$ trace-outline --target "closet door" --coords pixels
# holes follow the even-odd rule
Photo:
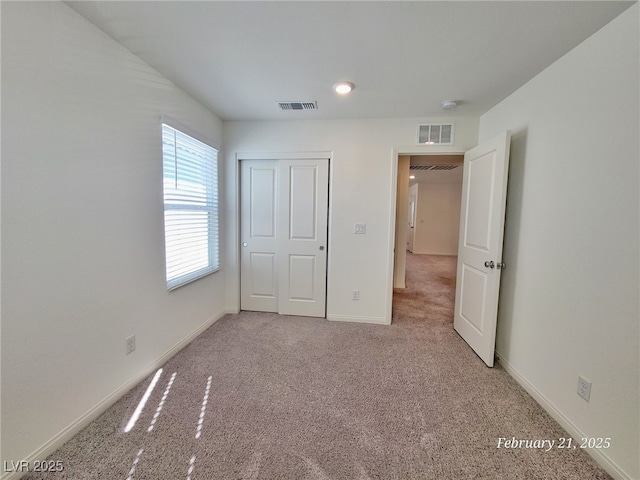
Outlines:
[[[328,206],[328,159],[301,159],[297,160],[242,160],[241,166],[241,309],[274,312],[291,315],[324,317],[326,313],[327,218]]]
[[[277,250],[278,244],[277,223],[277,213],[278,166],[277,161],[267,160],[240,161],[241,170],[241,310],[278,312],[278,271]]]
[[[280,235],[278,243],[279,261],[279,314],[325,317],[327,246],[328,177],[328,160],[317,160],[280,160],[279,165],[279,212],[278,231]]]

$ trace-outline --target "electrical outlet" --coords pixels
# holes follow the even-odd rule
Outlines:
[[[353,290],[352,293],[352,300],[357,301],[359,300],[359,290]]]
[[[578,386],[577,391],[578,395],[588,402],[590,401],[590,394],[592,383],[581,376],[579,376],[578,381]]]
[[[126,338],[126,356],[134,351],[135,351],[135,335],[131,335],[131,336]]]
[[[358,223],[354,224],[354,233],[357,234],[365,234],[366,232],[366,224],[362,223]]]

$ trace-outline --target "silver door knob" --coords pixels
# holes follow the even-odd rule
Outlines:
[[[495,266],[495,265],[494,261],[485,261],[484,264],[485,267],[493,269]]]
[[[243,242],[242,244],[242,248],[243,246],[244,248],[248,247],[248,243],[247,242]]]
[[[506,264],[502,262],[498,262],[496,265],[497,269],[504,269],[506,268]]]

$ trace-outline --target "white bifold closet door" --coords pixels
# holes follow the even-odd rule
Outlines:
[[[241,309],[304,316],[325,317],[327,246],[328,182],[329,159],[298,159],[292,160],[244,160],[240,161],[241,187]]]

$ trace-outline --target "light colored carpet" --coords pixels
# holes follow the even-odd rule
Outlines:
[[[212,479],[344,479],[367,480],[382,479],[610,479],[583,450],[497,449],[498,439],[556,439],[568,436],[500,367],[488,369],[453,331],[451,321],[454,258],[410,258],[409,289],[396,295],[393,326],[337,323],[324,320],[248,312],[225,316],[174,357],[165,366],[135,427],[127,434],[123,430],[151,382],[152,375],[50,457],[64,464],[63,473],[32,474],[29,479]]]

